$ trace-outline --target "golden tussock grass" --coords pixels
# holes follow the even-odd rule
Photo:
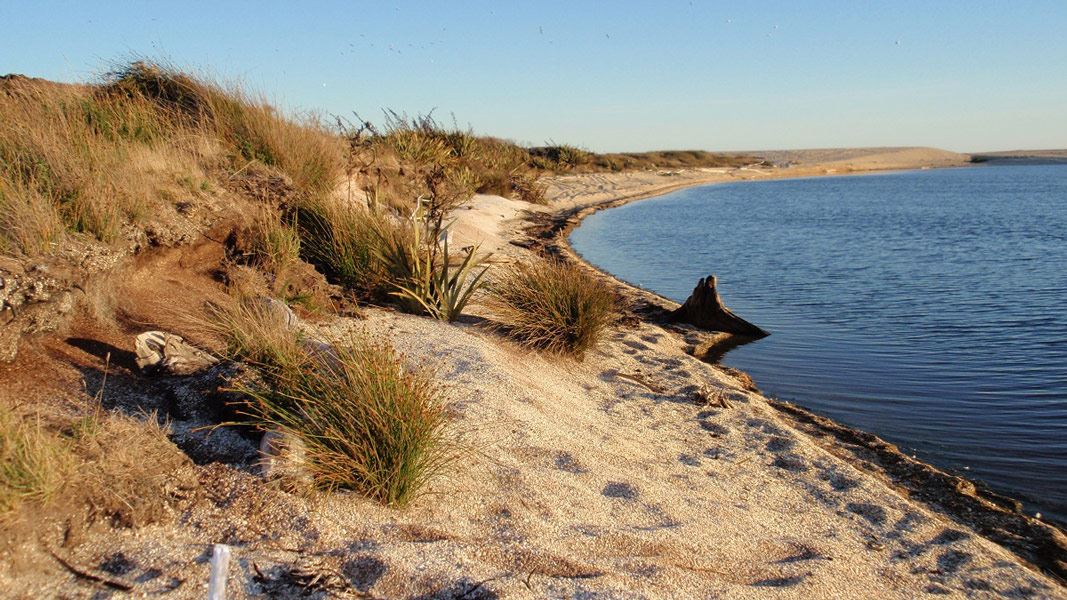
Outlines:
[[[230,176],[258,163],[289,177],[302,200],[327,195],[338,185],[346,167],[346,144],[314,115],[283,116],[261,99],[251,97],[237,87],[226,87],[157,63],[135,62],[108,73],[98,85],[61,85],[18,77],[0,79],[0,209],[0,253],[36,256],[54,251],[69,234],[83,234],[109,244],[121,238],[125,229],[159,213],[191,188],[205,190],[213,180],[220,188]]]
[[[580,358],[585,352],[595,347],[616,317],[615,307],[616,298],[609,288],[590,274],[575,265],[552,260],[543,260],[529,264],[517,263],[511,266],[490,285],[486,304],[491,309],[498,328],[523,345],[551,353],[572,355]]]
[[[152,414],[143,419],[93,410],[82,416],[49,416],[0,404],[0,524],[16,523],[20,514],[30,515],[55,514],[79,517],[88,523],[103,520],[115,525],[138,526],[156,521],[165,516],[170,498],[167,489],[182,482],[180,471],[191,463],[189,459],[169,441],[165,427],[159,424]]]

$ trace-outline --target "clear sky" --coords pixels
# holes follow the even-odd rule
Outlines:
[[[247,85],[286,107],[376,119],[384,106],[412,114],[437,109],[434,115],[478,131],[528,143],[567,142],[600,151],[694,148],[724,150],[890,145],[931,145],[960,151],[1067,147],[1067,1],[799,1],[721,2],[680,1],[396,2],[246,2],[4,1],[0,2],[0,73],[13,72],[65,81],[94,79],[111,62],[134,56],[163,58],[181,66]]]

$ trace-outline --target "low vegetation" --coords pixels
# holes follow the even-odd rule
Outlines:
[[[367,122],[357,128],[345,127],[345,133],[350,145],[355,173],[363,189],[370,190],[375,201],[402,210],[410,210],[412,199],[432,195],[442,207],[452,208],[465,201],[474,193],[495,194],[535,202],[544,202],[544,188],[537,182],[541,174],[529,164],[530,158],[525,149],[511,142],[492,137],[478,136],[457,126],[445,127],[429,115],[412,118],[392,112],[387,112],[384,126],[379,128]]]
[[[43,514],[59,514],[70,524],[105,519],[118,525],[142,525],[159,520],[166,514],[167,505],[174,500],[166,490],[183,482],[181,472],[190,462],[168,439],[164,428],[150,414],[144,419],[102,412],[98,407],[81,416],[44,415],[0,405],[0,523],[22,510],[33,510],[39,520]]]
[[[60,440],[43,429],[40,418],[23,418],[4,406],[0,406],[0,514],[6,514],[25,502],[46,502],[54,496],[62,483],[64,474],[69,470],[69,458]]]
[[[206,320],[229,356],[255,366],[259,375],[238,387],[246,395],[245,412],[259,427],[295,435],[306,447],[313,481],[319,489],[353,489],[393,506],[409,503],[454,456],[441,392],[427,371],[407,368],[391,347],[355,339],[334,350],[281,326],[265,304],[248,301],[264,294],[310,308],[331,304],[340,293],[345,301],[386,303],[452,323],[486,284],[488,265],[475,246],[455,250],[448,237],[449,214],[479,192],[539,203],[546,201],[542,175],[556,173],[733,165],[752,160],[697,152],[600,155],[568,144],[533,148],[440,123],[431,116],[409,117],[388,111],[382,125],[331,123],[314,114],[283,115],[260,97],[160,63],[138,61],[116,67],[93,84],[67,86],[13,75],[0,79],[0,254],[24,259],[46,255],[78,257],[83,246],[107,246],[120,253],[140,250],[149,230],[168,232],[183,224],[194,232],[218,216],[233,222],[234,233],[225,241],[226,259],[219,269],[235,299],[232,306],[211,311]],[[0,514],[74,498],[114,516],[138,521],[161,497],[159,477],[178,469],[182,458],[155,421],[93,412],[91,418],[60,420],[0,407]],[[492,287],[488,299],[502,329],[525,345],[548,352],[580,356],[594,346],[614,317],[612,293],[575,267],[546,262],[507,269]]]
[[[390,345],[353,338],[343,345],[329,347],[278,325],[277,316],[262,304],[248,304],[220,310],[215,321],[216,331],[224,336],[231,356],[242,358],[256,367],[259,377],[238,382],[234,389],[245,398],[239,410],[263,431],[276,431],[298,439],[305,450],[305,459],[313,485],[321,490],[351,489],[387,505],[404,506],[425,491],[426,482],[444,471],[457,455],[450,431],[442,393],[429,371],[408,367]]]
[[[610,153],[593,155],[588,162],[590,171],[601,171],[668,170],[703,168],[735,168],[755,164],[765,164],[762,158],[750,155],[717,153],[696,150],[686,151],[657,151],[637,153]]]
[[[54,84],[13,76],[0,81],[0,193],[0,253],[32,256],[56,251],[69,235],[83,235],[108,244],[118,242],[131,225],[174,214],[183,196],[206,194],[248,166],[259,163],[290,178],[303,200],[331,192],[346,168],[344,144],[313,116],[286,119],[263,101],[251,99],[236,88],[226,88],[157,64],[134,62],[106,75],[102,83],[93,85]]]
[[[564,145],[552,145],[529,148],[530,164],[540,170],[558,173],[576,172],[581,173],[634,171],[643,170],[665,170],[703,168],[731,168],[763,163],[762,158],[740,154],[728,154],[694,150],[686,151],[658,151],[635,153],[594,153],[574,146]]]
[[[552,260],[547,260],[528,264],[517,263],[501,275],[490,287],[487,302],[500,328],[519,343],[538,350],[581,357],[585,352],[595,347],[615,318],[615,296],[602,282],[575,265]]]

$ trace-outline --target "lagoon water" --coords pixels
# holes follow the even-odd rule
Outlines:
[[[721,361],[750,373],[765,393],[794,402],[845,423],[876,433],[928,462],[986,483],[1023,501],[1027,509],[1067,523],[1067,164],[989,166],[870,175],[724,184],[692,188],[591,215],[572,233],[572,244],[587,260],[625,280],[682,302],[700,276],[715,272],[725,304],[739,314],[772,332],[772,336],[730,351]]]

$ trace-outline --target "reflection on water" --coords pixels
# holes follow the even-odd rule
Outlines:
[[[726,184],[691,189],[591,215],[572,235],[573,246],[588,260],[622,278],[682,301],[698,278],[714,271],[725,303],[743,317],[772,332],[771,337],[728,351],[722,362],[749,372],[764,391],[885,437],[926,460],[979,479],[1027,501],[1029,508],[1067,521],[1067,165],[1016,165],[847,177]]]

